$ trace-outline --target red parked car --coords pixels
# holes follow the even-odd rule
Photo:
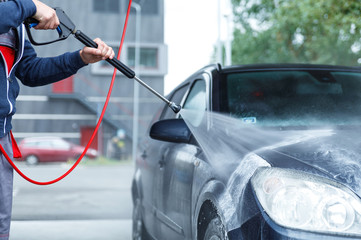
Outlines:
[[[62,162],[67,161],[70,159],[77,159],[83,153],[84,147],[74,144],[63,139],[58,137],[33,137],[31,138],[25,138],[19,143],[19,147],[22,154],[21,160],[23,160],[32,165],[36,164],[40,162]],[[92,158],[96,158],[98,154],[95,149],[89,149],[86,154],[86,157]]]

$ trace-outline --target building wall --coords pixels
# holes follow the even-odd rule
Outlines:
[[[61,136],[75,143],[80,143],[81,136],[80,131],[83,126],[95,126],[99,114],[103,106],[111,80],[113,70],[105,61],[87,66],[74,75],[72,81],[72,92],[54,92],[54,86],[48,86],[33,88],[22,86],[17,105],[17,112],[13,120],[14,135],[19,140],[28,136],[51,135]],[[117,50],[119,45],[126,12],[128,4],[128,0],[79,0],[65,1],[43,0],[47,4],[54,7],[61,7],[81,31],[92,38],[99,37]],[[141,49],[141,65],[136,75],[158,92],[163,93],[164,83],[164,76],[167,72],[167,48],[164,42],[164,0],[142,0],[137,2],[142,6],[140,43]],[[128,79],[118,72],[115,82],[110,103],[107,109],[102,131],[103,137],[103,152],[106,156],[107,144],[119,130],[126,132],[127,152],[131,153],[131,143],[133,124],[133,102],[134,80]],[[161,104],[160,100],[144,88],[140,86],[139,97],[139,136],[145,135],[149,122]],[[67,51],[73,51],[83,48],[82,44],[71,35],[67,40],[48,45],[35,48],[40,57],[55,56]],[[130,66],[134,65],[134,52],[136,33],[135,11],[132,10],[129,20],[125,41],[120,60]],[[44,35],[41,31],[37,31],[36,37],[42,39]],[[107,4],[120,7],[117,9],[107,8]],[[96,8],[100,1],[103,5]]]

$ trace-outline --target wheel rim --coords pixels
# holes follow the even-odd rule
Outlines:
[[[217,236],[213,236],[208,240],[220,240],[222,239]]]
[[[34,165],[38,163],[38,158],[36,156],[32,155],[31,155],[26,158],[26,162],[30,165]]]
[[[217,217],[211,220],[208,224],[205,234],[203,238],[205,240],[228,240],[227,234],[226,233],[225,228],[220,219],[221,218],[217,216]]]

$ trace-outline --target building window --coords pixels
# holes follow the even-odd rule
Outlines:
[[[120,1],[118,0],[93,0],[93,10],[94,12],[111,13],[119,13],[120,9]]]
[[[139,72],[144,75],[153,76],[165,75],[167,72],[167,46],[163,44],[147,43],[140,43],[140,65],[138,69]],[[135,43],[125,43],[122,52],[119,60],[131,68],[135,68]],[[93,74],[110,75],[113,73],[114,69],[110,64],[105,61],[101,61],[91,65],[92,72]],[[114,51],[117,55],[119,47],[117,47],[118,43],[108,43],[109,46],[112,46]]]
[[[147,48],[141,48],[140,51],[140,66],[138,66],[142,69],[154,69],[158,68],[158,48],[154,47],[152,47]],[[127,56],[127,62],[130,67],[135,67],[135,47],[128,47]]]
[[[135,2],[139,4],[141,7],[141,13],[144,15],[157,15],[159,11],[158,12],[159,6],[159,0],[136,0]],[[135,13],[135,11],[132,7],[131,12],[131,13]]]

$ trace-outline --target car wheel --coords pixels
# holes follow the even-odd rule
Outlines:
[[[36,165],[39,161],[38,157],[34,155],[30,155],[26,157],[26,163],[29,165]]]
[[[225,232],[225,228],[219,216],[215,217],[217,218],[212,219],[208,225],[204,236],[204,240],[228,240],[228,238]]]
[[[148,239],[145,228],[144,227],[141,211],[141,204],[140,199],[136,199],[133,209],[133,215],[132,238],[134,240],[144,240]]]

